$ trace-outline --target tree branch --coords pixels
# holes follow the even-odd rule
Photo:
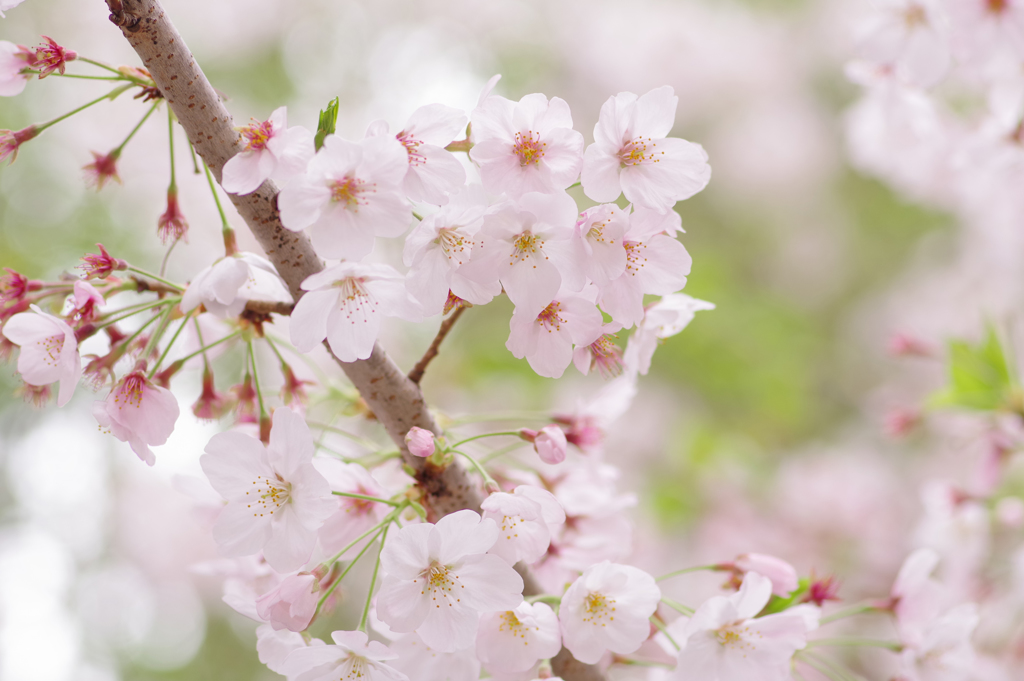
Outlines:
[[[465,306],[460,306],[446,319],[442,323],[434,339],[426,352],[409,373],[408,376],[409,380],[418,385],[422,379],[425,371],[430,362],[438,355],[440,346],[443,341],[466,308]]]
[[[171,108],[193,146],[220,184],[224,164],[243,149],[239,133],[234,129],[232,118],[157,0],[106,0],[114,23],[135,50]],[[441,469],[430,465],[426,460],[409,454],[403,438],[413,425],[441,434],[441,430],[430,413],[418,385],[404,374],[378,344],[368,359],[340,365],[402,453],[404,461],[414,468],[417,481],[427,494],[426,501],[435,519],[460,509],[480,510],[482,493],[462,466],[454,464]],[[229,197],[287,286],[296,302],[302,296],[301,281],[325,268],[305,234],[289,231],[282,225],[276,203],[278,188],[268,180],[252,194]],[[593,665],[582,665],[564,650],[553,661],[555,673],[568,681],[598,681],[605,676]],[[535,595],[539,589],[532,578],[526,580],[526,595]]]

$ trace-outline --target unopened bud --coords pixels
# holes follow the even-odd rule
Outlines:
[[[411,454],[418,457],[425,458],[429,457],[434,453],[436,448],[433,433],[427,430],[413,426],[407,433],[405,437],[405,442],[408,449]]]

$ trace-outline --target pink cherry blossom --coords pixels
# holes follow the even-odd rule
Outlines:
[[[393,630],[402,633],[416,631],[428,646],[442,652],[451,652],[471,646],[475,639],[479,614],[515,608],[522,600],[523,580],[508,563],[497,556],[485,554],[495,543],[499,532],[493,520],[483,519],[473,511],[461,510],[444,517],[435,524],[408,525],[389,538],[381,554],[381,566],[385,574],[377,599],[378,616]]]
[[[21,71],[29,66],[24,54],[19,46],[8,41],[0,40],[0,96],[16,96],[22,92],[31,76],[26,74]]]
[[[296,681],[333,681],[355,679],[362,681],[409,681],[409,677],[385,663],[395,659],[397,655],[380,642],[370,641],[365,633],[360,631],[336,631],[331,634],[334,645],[300,648],[291,652],[280,669],[281,673]]]
[[[966,603],[952,609],[923,625],[920,631],[916,632],[913,640],[903,640],[904,648],[900,656],[903,674],[907,681],[942,681],[969,678],[977,668],[978,661],[971,638],[979,622],[978,607],[972,603]]]
[[[332,503],[333,511],[319,531],[321,545],[327,554],[336,554],[383,519],[389,509],[386,504],[334,494]],[[391,496],[369,471],[356,463],[345,463],[333,458],[315,459],[315,466],[328,482],[332,491],[342,492],[378,498],[386,498]],[[361,548],[362,544],[352,549]]]
[[[256,629],[257,639],[256,646],[259,660],[271,670],[280,674],[284,664],[291,653],[295,650],[325,645],[322,640],[314,638],[307,642],[301,634],[287,630],[275,630],[269,625],[262,625]]]
[[[142,361],[136,369],[121,379],[105,400],[94,402],[93,414],[101,428],[107,429],[114,437],[123,442],[128,442],[137,456],[151,466],[155,464],[155,457],[149,447],[164,444],[172,433],[179,414],[179,407],[176,399],[169,390],[156,386],[145,376],[145,365]]]
[[[74,331],[63,321],[32,306],[32,311],[13,315],[2,328],[2,335],[20,348],[17,369],[26,383],[35,386],[44,386],[56,381],[60,383],[57,401],[58,406],[64,406],[71,398],[82,373],[81,360]]]
[[[647,310],[643,319],[631,336],[624,354],[625,364],[641,374],[646,374],[650,368],[651,361],[659,341],[680,333],[693,319],[697,311],[715,309],[714,304],[694,298],[685,294],[675,294],[665,296]]]
[[[739,556],[734,562],[735,567],[744,573],[755,572],[771,580],[773,594],[780,597],[785,597],[798,588],[799,584],[799,579],[795,568],[787,562],[774,556],[756,553],[747,553]]]
[[[74,282],[73,289],[72,302],[73,308],[69,314],[80,323],[94,320],[100,314],[97,308],[106,304],[104,298],[94,286],[86,281],[79,280]]]
[[[411,454],[422,458],[426,458],[432,455],[436,449],[433,432],[414,426],[408,432],[405,437],[405,443]]]
[[[806,646],[808,632],[817,628],[820,610],[814,605],[802,605],[771,615],[755,618],[772,597],[772,581],[754,571],[746,575],[739,591],[730,597],[716,596],[703,603],[687,624],[679,643],[682,647],[675,677],[680,679],[693,677],[715,681],[748,681],[753,678],[765,681],[783,681],[790,678],[791,659],[794,653]]]
[[[515,488],[511,494],[500,492],[490,494],[481,504],[483,518],[493,520],[498,528],[498,539],[489,552],[502,558],[512,565],[520,561],[531,563],[539,559],[548,549],[552,532],[565,522],[565,513],[555,497],[549,492],[533,485],[520,485]]]
[[[527,358],[530,365],[538,375],[553,378],[560,378],[573,359],[573,346],[588,346],[602,335],[602,317],[592,300],[582,295],[562,293],[538,314],[522,312],[517,308],[510,320],[510,334],[505,346],[516,358]]]
[[[486,196],[478,185],[472,185],[451,196],[450,201],[437,212],[424,218],[405,239],[404,262],[409,268],[406,284],[410,294],[423,305],[425,315],[430,316],[442,312],[450,292],[474,304],[485,305],[501,292],[501,287],[496,279],[481,284],[462,275],[459,270],[473,255],[474,244],[473,240],[483,223],[484,215],[488,208]]]
[[[276,630],[286,629],[296,632],[304,631],[309,625],[315,613],[320,591],[320,582],[316,575],[308,573],[287,576],[278,586],[259,597],[255,602],[258,615]]]
[[[487,214],[475,244],[471,262],[462,265],[459,273],[485,286],[499,280],[509,298],[516,306],[518,312],[526,316],[540,314],[558,294],[562,280],[560,269],[566,266],[568,240],[572,234],[572,227],[578,215],[575,201],[565,193],[551,194],[530,193],[515,202],[507,202]]]
[[[279,408],[274,412],[269,444],[265,446],[256,438],[234,431],[217,434],[209,442],[200,463],[211,484],[227,501],[213,529],[214,538],[223,554],[230,556],[250,555],[262,550],[267,562],[278,572],[289,572],[302,566],[310,557],[316,543],[318,530],[336,508],[327,481],[312,465],[313,439],[302,417],[286,408]]]
[[[39,71],[39,80],[55,72],[64,75],[67,62],[77,59],[77,53],[60,45],[50,37],[43,35],[45,42],[35,48],[19,47],[28,66],[33,69]]]
[[[601,289],[624,273],[627,261],[623,237],[629,227],[629,213],[614,204],[603,204],[585,210],[577,219],[571,240],[568,261],[571,265],[564,270],[564,285],[570,291],[581,291],[588,280]]]
[[[407,153],[399,142],[389,137],[369,137],[359,142],[351,142],[329,134],[304,174],[295,177],[280,193],[278,200],[283,225],[294,232],[308,228],[317,253],[323,258],[361,258],[372,251],[375,236],[394,237],[402,235],[410,226],[411,212],[400,189],[408,166]]]
[[[683,139],[666,137],[673,127],[678,100],[670,86],[664,86],[639,97],[632,93],[624,92],[608,99],[602,107],[594,132],[595,142],[587,148],[582,169],[582,183],[586,195],[597,202],[615,201],[621,192],[632,203],[666,212],[678,201],[689,198],[703,189],[710,179],[711,169],[707,162],[707,154],[701,146]]]
[[[264,258],[253,253],[241,252],[220,259],[197,274],[184,293],[181,304],[182,311],[187,312],[201,305],[217,317],[225,318],[239,316],[249,300],[291,302],[291,297],[272,264]]]
[[[561,637],[558,618],[549,606],[543,603],[532,604],[524,602],[513,610],[489,613],[481,616],[476,642],[476,654],[487,670],[494,674],[504,674],[528,671],[538,660],[554,657],[561,649]]]
[[[649,619],[656,609],[662,595],[653,577],[635,567],[602,561],[587,568],[562,596],[559,614],[564,644],[578,661],[590,664],[597,663],[608,650],[624,656],[636,651],[651,633]]]
[[[480,165],[481,180],[488,191],[495,194],[505,193],[514,200],[530,192],[558,193],[575,182],[580,172],[584,144],[582,135],[574,129],[568,103],[556,97],[549,100],[544,94],[536,93],[525,96],[517,103],[499,96],[487,96],[471,114],[472,131],[475,144],[470,152],[471,159]]]
[[[644,319],[643,295],[667,295],[675,293],[684,287],[690,270],[692,259],[682,244],[673,237],[663,234],[656,234],[652,236],[638,236],[630,230],[624,237],[626,264],[624,272],[617,278],[602,288],[598,302],[602,310],[608,314],[617,322],[628,328]]]
[[[573,352],[573,364],[583,375],[587,375],[595,367],[603,378],[612,378],[621,374],[623,367],[622,349],[615,342],[615,333],[621,330],[622,325],[616,322],[603,324],[601,331],[601,335],[588,345],[578,345]]]
[[[96,244],[100,251],[100,254],[87,254],[82,257],[82,264],[77,267],[85,273],[87,280],[99,278],[101,279],[110,276],[113,272],[127,269],[128,265],[126,261],[111,256],[102,244]]]
[[[371,606],[368,620],[371,627],[389,642],[389,648],[399,656],[390,664],[396,669],[420,681],[477,681],[480,677],[481,664],[477,658],[473,646],[450,652],[436,650],[425,643],[419,635],[414,632],[403,634],[395,633],[376,616],[376,608]]]
[[[426,202],[435,205],[443,205],[448,201],[447,193],[455,191],[465,183],[466,177],[465,169],[456,157],[445,149],[466,127],[467,118],[463,111],[440,104],[431,104],[418,108],[411,116],[403,128],[395,137],[406,150],[408,158],[408,168],[403,181],[403,189],[410,200]],[[387,122],[379,121],[370,125],[367,136],[381,136],[389,134]]]
[[[15,131],[4,129],[0,129],[0,162],[9,159],[12,164],[16,158],[21,145],[30,140],[38,136],[40,130],[35,126],[30,126],[21,130]]]
[[[948,19],[942,6],[933,0],[881,0],[868,7],[869,13],[861,29],[859,52],[866,60],[895,69],[896,77],[909,84],[928,88],[940,81],[949,69],[951,58],[948,31]]]
[[[300,286],[307,292],[296,304],[291,316],[290,329],[292,343],[303,352],[308,352],[326,338],[335,356],[342,361],[351,362],[369,357],[377,337],[382,316],[397,316],[412,321],[419,321],[420,315],[408,296],[402,277],[392,268],[386,265],[352,262],[343,262],[307,278]]]
[[[241,195],[252,193],[268,178],[279,184],[284,184],[297,175],[303,173],[315,153],[313,133],[300,126],[287,128],[287,107],[280,107],[273,112],[268,120],[243,127],[240,132],[245,141],[245,149],[234,156],[223,167],[222,187],[228,192]]]

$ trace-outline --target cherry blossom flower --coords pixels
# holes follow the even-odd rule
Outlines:
[[[282,669],[288,657],[293,651],[310,647],[325,646],[324,642],[316,638],[311,639],[308,644],[301,634],[287,630],[275,630],[272,626],[264,624],[256,629],[257,641],[256,646],[259,660],[272,671],[283,674]]]
[[[72,299],[73,307],[70,315],[80,323],[94,320],[100,312],[95,308],[105,305],[105,299],[94,286],[86,281],[79,280],[74,283]]]
[[[158,234],[164,243],[183,239],[187,242],[188,223],[181,211],[178,202],[177,190],[172,188],[167,191],[167,205],[165,211],[158,219]]]
[[[909,681],[924,681],[969,678],[977,668],[977,660],[971,638],[979,622],[978,607],[972,603],[966,603],[951,609],[939,617],[924,624],[911,640],[903,639],[904,647],[900,659],[904,677]]]
[[[259,616],[276,630],[286,629],[296,632],[304,631],[309,625],[316,611],[320,588],[320,580],[315,574],[304,572],[284,578],[279,585],[256,599],[256,609]]]
[[[450,294],[474,304],[485,305],[502,291],[496,278],[482,284],[467,278],[460,273],[461,266],[469,261],[474,251],[474,239],[483,223],[484,215],[488,208],[486,197],[479,185],[473,185],[450,197],[450,201],[437,212],[424,218],[405,239],[404,262],[409,269],[406,284],[411,296],[422,304],[426,316],[442,313]]]
[[[615,201],[621,192],[632,203],[666,212],[678,201],[686,199],[701,191],[709,183],[711,171],[706,153],[701,146],[683,139],[667,137],[674,123],[678,99],[670,86],[664,86],[639,97],[632,93],[624,92],[608,99],[602,107],[594,132],[595,142],[587,148],[582,169],[582,183],[586,195],[597,202]]]
[[[292,343],[303,352],[308,352],[326,338],[335,356],[342,361],[351,362],[369,357],[377,337],[382,316],[397,316],[412,321],[419,321],[420,315],[410,301],[401,276],[392,268],[386,265],[351,262],[343,262],[307,278],[300,286],[307,292],[296,304],[291,316],[290,331]]]
[[[608,314],[617,322],[628,328],[644,319],[643,295],[667,295],[675,293],[684,287],[690,270],[692,259],[682,244],[673,237],[663,234],[656,234],[652,236],[637,236],[630,230],[624,237],[626,264],[624,272],[617,278],[602,288],[598,302],[602,310]]]
[[[241,252],[224,257],[202,270],[195,276],[182,297],[181,308],[183,312],[188,312],[201,304],[215,316],[225,318],[239,316],[249,300],[291,302],[291,297],[273,265],[266,259],[253,253]]]
[[[574,200],[565,193],[551,194],[530,193],[523,196],[517,201],[506,203],[487,214],[474,247],[472,260],[460,267],[460,274],[486,286],[498,279],[519,313],[526,316],[540,314],[558,294],[562,280],[560,271],[567,257],[567,242],[572,234],[572,227],[578,214]]]
[[[651,361],[659,341],[680,333],[693,319],[697,311],[715,309],[714,304],[691,297],[685,294],[674,294],[665,296],[647,310],[643,319],[631,336],[624,354],[624,360],[627,366],[641,374],[646,374],[650,368]]]
[[[122,378],[105,400],[94,402],[93,414],[102,429],[107,429],[118,440],[128,443],[139,458],[151,466],[156,462],[150,447],[164,444],[172,433],[179,414],[178,402],[169,390],[156,386],[145,376],[145,362],[140,362],[132,372]]]
[[[552,465],[561,463],[565,459],[567,451],[567,439],[563,430],[557,425],[552,424],[544,427],[539,432],[524,428],[519,431],[520,435],[523,439],[532,443],[536,452],[544,462]]]
[[[536,93],[525,96],[517,103],[499,96],[487,96],[471,114],[472,131],[475,144],[470,152],[471,159],[480,165],[481,180],[488,191],[495,194],[506,194],[515,200],[530,192],[557,193],[569,187],[579,177],[584,143],[582,135],[574,129],[568,103],[556,97],[549,100],[544,94]]]
[[[859,52],[865,59],[894,69],[898,78],[910,84],[928,88],[937,83],[945,76],[951,62],[948,29],[948,20],[940,4],[932,0],[882,0],[871,4],[869,15],[862,26]]]
[[[517,358],[526,358],[537,375],[553,378],[560,378],[573,359],[573,346],[588,346],[602,336],[602,317],[592,300],[580,295],[562,293],[538,314],[522,312],[517,308],[510,320],[510,334],[505,346]]]
[[[635,567],[602,561],[587,568],[562,596],[559,614],[564,644],[577,660],[589,664],[597,663],[607,650],[624,656],[636,651],[651,633],[649,619],[656,609],[662,595],[653,577]]]
[[[200,396],[192,407],[193,414],[200,420],[216,420],[227,414],[235,405],[235,400],[230,396],[217,392],[212,371],[207,367],[203,368],[202,389]]]
[[[31,75],[21,72],[28,66],[24,54],[19,46],[8,41],[0,40],[0,96],[15,96],[22,93]]]
[[[116,163],[120,155],[117,149],[105,155],[92,151],[93,162],[83,167],[87,186],[94,187],[97,191],[102,190],[106,183],[113,180],[122,185],[122,181],[119,176]]]
[[[436,447],[433,433],[427,430],[414,426],[407,433],[404,439],[407,447],[411,454],[422,458],[426,458],[432,455],[435,451]]]
[[[476,654],[487,670],[494,674],[504,674],[528,671],[538,660],[554,657],[561,649],[561,637],[558,618],[549,606],[543,603],[532,604],[524,602],[513,610],[489,613],[481,616],[476,642]]]
[[[245,141],[245,148],[226,162],[223,168],[222,186],[226,192],[243,195],[254,192],[268,179],[281,184],[304,172],[315,152],[313,133],[301,126],[287,127],[287,107],[280,107],[273,112],[267,121],[253,123],[242,128],[240,132]]]
[[[1024,54],[1024,4],[1019,0],[952,0],[946,4],[950,16],[951,40],[955,54],[965,63],[979,68],[991,74],[1008,69],[1017,69]]]
[[[476,681],[480,678],[481,664],[476,655],[474,646],[449,652],[436,650],[425,643],[419,635],[414,632],[403,634],[396,633],[376,616],[376,608],[371,606],[368,619],[370,626],[387,640],[391,649],[399,657],[390,663],[394,668],[420,681]]]
[[[583,375],[587,375],[595,367],[603,378],[612,378],[621,374],[623,367],[622,349],[614,341],[616,332],[620,331],[623,325],[613,322],[602,325],[601,335],[588,345],[578,345],[573,352],[573,364]]]
[[[83,371],[75,333],[68,324],[58,318],[43,312],[33,305],[31,311],[13,315],[2,327],[2,335],[20,348],[17,369],[26,383],[35,386],[43,386],[56,382],[60,383],[57,401],[58,406],[64,406],[71,398]]]
[[[407,151],[408,167],[403,180],[403,189],[409,200],[426,202],[435,205],[443,205],[448,202],[447,193],[455,191],[465,183],[466,177],[465,169],[455,156],[444,149],[466,128],[467,117],[462,111],[440,104],[431,104],[418,108],[411,116],[403,128],[395,137]],[[383,121],[375,121],[368,129],[367,136],[385,136],[389,134],[388,125]]]
[[[389,508],[386,504],[360,499],[335,495],[332,501],[333,511],[319,530],[320,544],[328,554],[336,554],[384,518]],[[369,471],[357,464],[344,463],[335,459],[316,459],[315,466],[328,482],[332,491],[342,492],[378,498],[387,498],[391,496]]]
[[[603,204],[585,210],[577,219],[571,240],[568,262],[570,266],[564,269],[564,286],[571,291],[581,291],[588,280],[601,289],[624,273],[627,261],[623,237],[629,227],[629,213],[614,204]]]
[[[732,597],[716,596],[703,603],[687,624],[679,643],[681,647],[676,677],[686,679],[689,675],[710,681],[747,681],[752,678],[767,681],[783,681],[790,678],[790,665],[793,654],[807,645],[807,632],[817,628],[820,611],[815,605],[800,605],[775,614],[755,618],[772,597],[772,581],[756,572],[748,572],[740,589]]]
[[[12,164],[13,163],[22,144],[38,136],[39,132],[36,126],[30,126],[18,131],[13,131],[5,129],[0,129],[0,163],[9,158]]]
[[[531,563],[539,559],[548,549],[552,532],[565,522],[565,513],[558,501],[550,492],[532,485],[519,485],[510,493],[497,492],[489,495],[481,504],[483,518],[493,520],[498,528],[498,539],[488,553],[499,556],[512,565],[520,561]]]
[[[119,271],[127,269],[128,265],[126,261],[112,257],[102,244],[97,244],[101,254],[87,254],[82,257],[82,264],[77,267],[85,273],[87,280],[105,278],[111,275],[115,271]]]
[[[302,566],[310,557],[316,543],[318,530],[336,508],[327,481],[312,465],[313,439],[302,417],[284,407],[274,411],[268,446],[264,446],[258,439],[233,430],[215,435],[206,447],[200,463],[211,484],[228,501],[213,529],[214,537],[223,554],[230,556],[246,556],[262,550],[267,562],[278,572],[289,572]]]
[[[331,634],[334,645],[300,648],[290,653],[279,671],[295,681],[335,681],[341,680],[380,681],[409,681],[409,677],[384,663],[399,657],[378,641],[369,641],[367,635],[360,631],[336,631]]]
[[[522,601],[523,580],[514,569],[498,556],[485,554],[497,541],[498,529],[493,520],[483,519],[473,511],[461,510],[443,517],[436,525],[428,523],[407,526],[389,538],[381,554],[381,566],[385,574],[377,599],[378,616],[393,630],[402,633],[416,631],[428,646],[442,652],[451,652],[473,645],[480,613],[516,608]]]
[[[773,594],[780,597],[785,597],[798,588],[799,584],[799,579],[795,568],[787,562],[774,556],[756,553],[747,553],[737,557],[733,564],[739,570],[744,573],[755,572],[771,580]]]
[[[72,50],[68,50],[57,43],[51,38],[44,35],[43,38],[46,42],[35,48],[20,47],[26,63],[31,68],[39,71],[39,80],[53,73],[57,72],[62,75],[65,73],[66,63],[77,59],[77,53]]]
[[[5,17],[4,12],[17,6],[21,4],[25,0],[0,0],[0,17]]]
[[[12,302],[21,301],[25,298],[26,294],[30,292],[39,290],[42,286],[42,282],[35,280],[31,280],[15,270],[5,267],[6,274],[0,277],[0,301]]]
[[[303,175],[296,176],[280,193],[278,200],[283,225],[294,232],[308,228],[317,253],[323,258],[361,258],[372,251],[375,236],[394,237],[402,235],[409,227],[411,212],[401,193],[401,187],[408,165],[406,151],[400,143],[390,137],[370,137],[356,143],[329,135]]]

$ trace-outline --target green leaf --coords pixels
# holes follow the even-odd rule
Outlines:
[[[1014,407],[1016,400],[1013,380],[1006,354],[994,328],[989,327],[982,342],[976,345],[963,341],[950,341],[949,346],[949,386],[930,397],[929,405],[935,407],[957,407],[985,411],[993,411]]]
[[[327,106],[326,110],[321,110],[319,118],[318,127],[314,140],[315,144],[315,149],[318,151],[323,145],[324,140],[327,135],[335,133],[337,120],[339,109],[339,98],[335,97]]]

